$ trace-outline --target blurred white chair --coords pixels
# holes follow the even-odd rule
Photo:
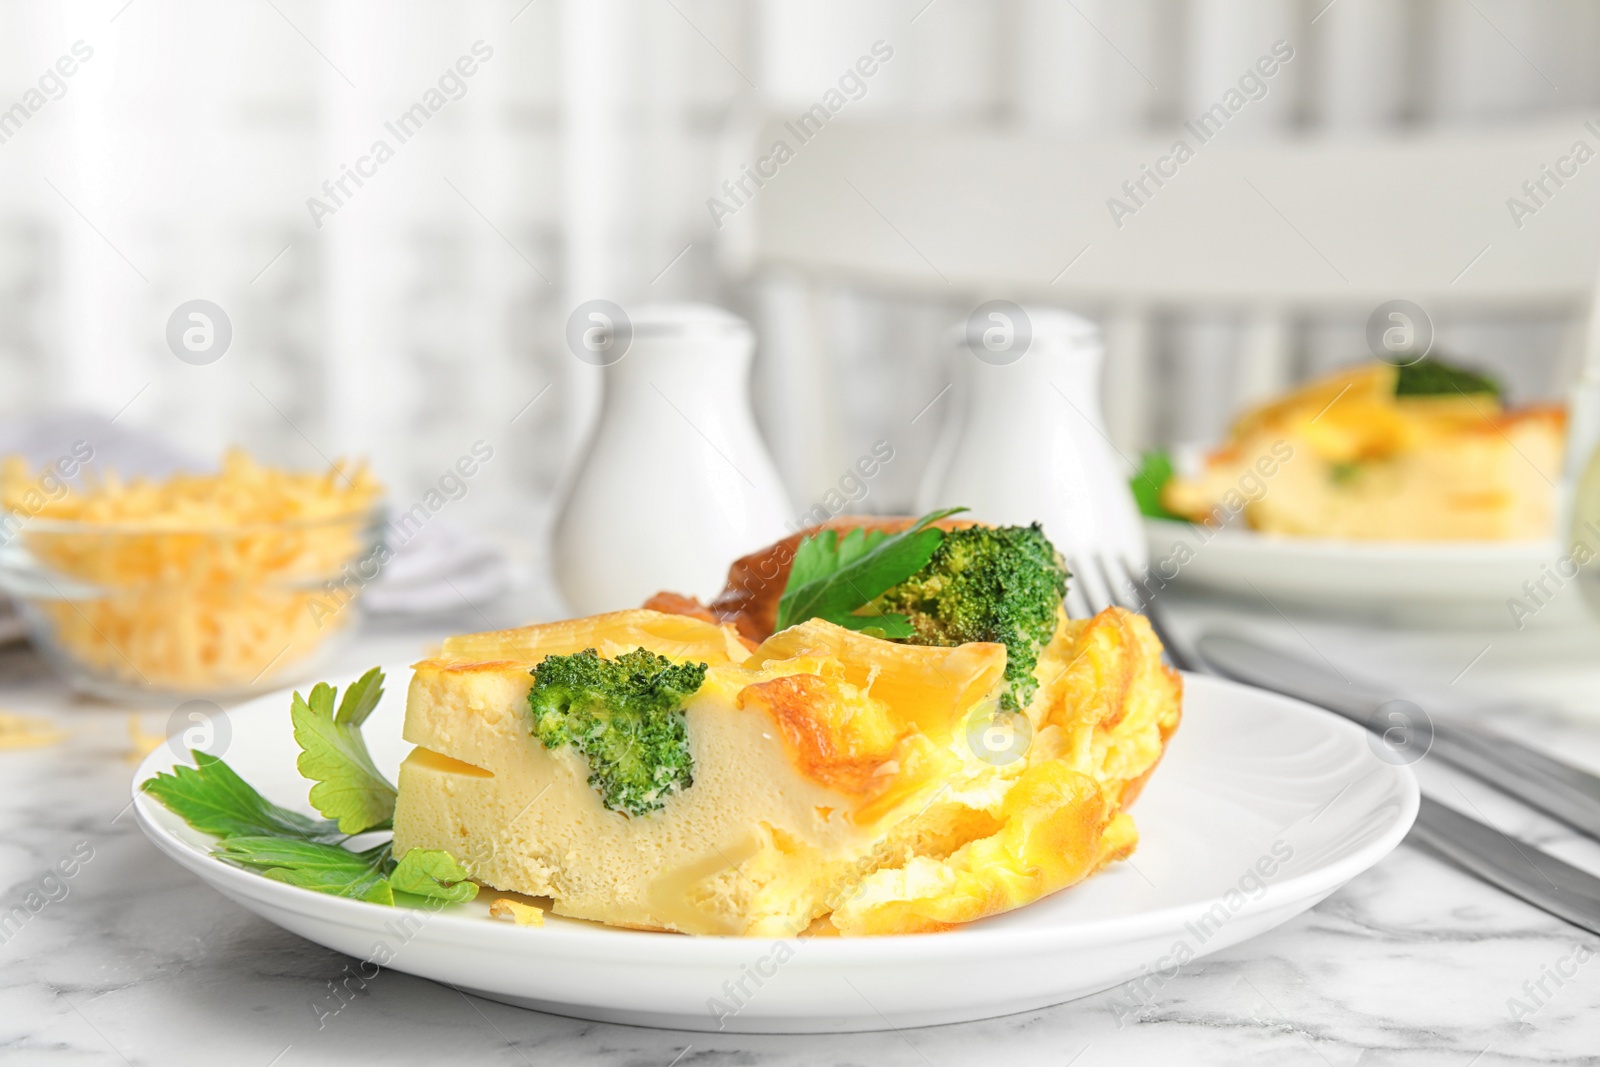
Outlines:
[[[1233,402],[1256,399],[1288,384],[1296,317],[1324,313],[1367,314],[1392,299],[1410,300],[1431,314],[1559,314],[1580,325],[1594,292],[1600,249],[1600,133],[1577,114],[1499,129],[1265,142],[1224,129],[1205,144],[1179,130],[1195,153],[1181,165],[1172,160],[1173,137],[1147,139],[1000,135],[971,129],[833,120],[804,144],[776,117],[741,148],[752,164],[784,140],[795,154],[723,223],[725,261],[737,275],[773,271],[805,279],[814,300],[820,283],[843,281],[886,292],[945,296],[970,306],[992,297],[1065,305],[1100,320],[1107,338],[1107,420],[1123,449],[1146,440],[1154,404],[1151,318],[1164,311],[1230,311],[1245,321]],[[784,339],[793,360],[807,339]]]

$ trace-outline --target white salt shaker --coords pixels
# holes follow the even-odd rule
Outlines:
[[[1047,536],[1070,559],[1121,558],[1138,574],[1146,569],[1148,556],[1142,526],[1121,460],[1106,434],[1099,393],[1103,346],[1098,329],[1091,321],[1064,311],[992,301],[976,310],[956,345],[952,413],[919,494],[919,511],[965,504],[975,519],[1006,525],[1040,522]]]
[[[785,536],[790,507],[772,461],[755,426],[747,387],[755,337],[747,322],[717,307],[697,304],[664,304],[641,307],[631,313],[631,338],[622,357],[605,366],[600,416],[555,526],[552,550],[557,581],[570,607],[581,615],[635,607],[657,591],[668,590],[710,599],[721,589],[732,560]]]

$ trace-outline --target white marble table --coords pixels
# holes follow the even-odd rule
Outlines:
[[[979,1023],[908,1031],[832,1036],[741,1036],[683,1033],[589,1023],[507,1007],[390,970],[320,1029],[315,1008],[347,959],[285,932],[224,899],[155,851],[126,812],[131,763],[126,710],[72,698],[26,649],[0,651],[0,709],[51,714],[72,732],[67,744],[42,750],[0,753],[0,899],[9,910],[61,859],[93,849],[61,894],[0,944],[0,1062],[276,1065],[367,1063],[669,1065],[816,1064],[1077,1064],[1417,1064],[1600,1063],[1600,954],[1558,986],[1547,975],[1580,944],[1600,953],[1599,940],[1503,895],[1409,845],[1311,911],[1267,935],[1199,961],[1161,988],[1137,1019],[1117,1018],[1107,993],[1034,1013]],[[1532,737],[1600,768],[1600,638],[1585,628],[1493,635],[1466,633],[1402,635],[1300,620],[1298,633],[1275,618],[1238,616],[1287,642],[1310,642],[1331,657],[1445,685],[1484,647],[1455,688],[1481,694],[1535,693],[1563,708],[1524,715]],[[1424,784],[1449,799],[1465,795],[1500,825],[1600,872],[1599,849],[1423,761]],[[369,632],[339,667],[352,670],[421,652],[437,632]],[[145,728],[161,729],[166,713],[150,712]],[[479,628],[484,620],[468,616],[453,628]],[[1529,1007],[1513,1019],[1511,997]]]

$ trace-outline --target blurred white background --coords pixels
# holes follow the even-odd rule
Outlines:
[[[864,506],[876,512],[908,508],[939,416],[910,421],[943,387],[940,334],[969,308],[834,287],[821,296],[828,415],[796,430],[771,341],[793,279],[732,282],[720,269],[709,198],[733,168],[730,145],[760,114],[808,108],[875,39],[893,40],[895,55],[851,114],[1013,129],[1156,133],[1206,106],[1276,39],[1294,39],[1300,58],[1228,134],[1264,138],[1523,121],[1600,102],[1600,5],[1583,0],[385,0],[0,0],[0,117],[81,41],[93,54],[0,136],[0,419],[82,407],[161,434],[201,457],[237,442],[273,460],[309,467],[334,454],[369,455],[400,501],[412,499],[480,439],[496,453],[468,508],[543,510],[594,414],[598,372],[570,357],[561,338],[567,312],[580,300],[710,299],[752,316],[764,339],[756,371],[756,410],[767,426],[798,510],[828,489],[828,475],[891,435],[897,452]],[[1229,316],[1184,313],[1155,321],[1161,389],[1145,437],[1188,440],[1215,433],[1228,419],[1240,324]],[[1572,324],[1552,319],[1474,320],[1439,321],[1439,348],[1501,370],[1521,398],[1555,394],[1578,344]],[[480,42],[475,73],[447,84],[452,99],[329,215],[308,208],[376,139]],[[163,334],[174,307],[197,297],[218,303],[233,321],[233,343],[222,360],[197,368],[174,359]],[[1294,323],[1293,360],[1298,374],[1363,356],[1361,316]],[[839,463],[798,461],[812,445]]]

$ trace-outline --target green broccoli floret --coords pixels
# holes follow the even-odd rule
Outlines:
[[[1331,463],[1329,469],[1329,479],[1334,485],[1343,487],[1354,484],[1359,478],[1364,465],[1359,461]]]
[[[1395,387],[1395,396],[1426,396],[1468,394],[1489,394],[1498,399],[1502,396],[1502,387],[1495,379],[1474,371],[1433,358],[1424,358],[1411,364],[1399,367]]]
[[[587,758],[590,771],[588,782],[599,792],[606,807],[636,817],[664,808],[665,797],[692,784],[692,765],[683,705],[705,682],[707,663],[677,663],[640,648],[606,660],[592,648],[574,654],[549,656],[533,669],[534,683],[528,699],[533,713],[533,732],[548,750],[571,744]]]
[[[883,594],[872,604],[881,611],[905,614],[917,632],[906,643],[947,646],[976,641],[1004,643],[1008,652],[1001,706],[1005,711],[1019,711],[1028,704],[1038,686],[1033,671],[1042,650],[1053,637],[1070,572],[1037,523],[1030,526],[974,527],[947,532],[926,567]]]

